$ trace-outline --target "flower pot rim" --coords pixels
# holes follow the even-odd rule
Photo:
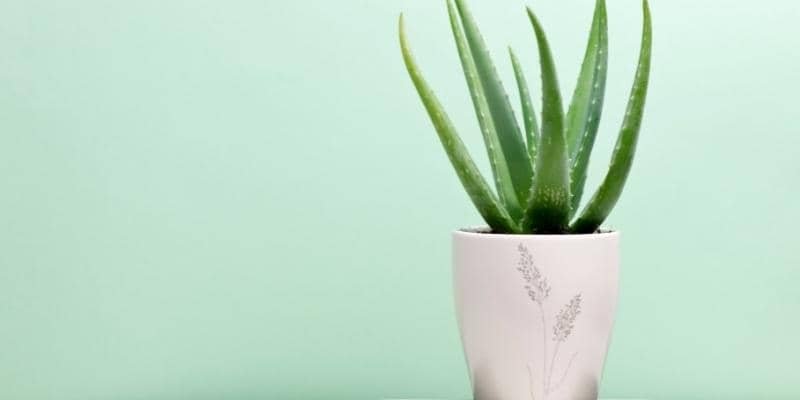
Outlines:
[[[454,230],[452,233],[454,237],[465,237],[493,239],[516,239],[521,238],[547,240],[575,240],[598,239],[603,239],[620,236],[620,231],[606,228],[602,228],[597,232],[585,234],[507,234],[491,233],[489,226],[477,226]]]

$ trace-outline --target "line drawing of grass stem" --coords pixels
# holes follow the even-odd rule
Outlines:
[[[543,366],[542,373],[545,374],[547,373],[547,352],[548,354],[547,338],[545,332],[547,331],[546,326],[546,321],[544,308],[542,304],[539,304],[540,315],[541,319],[542,329],[542,347],[543,351],[542,362]],[[545,393],[545,399],[547,394],[547,389],[545,386],[543,389]],[[552,368],[552,362],[551,365]]]
[[[557,342],[551,359],[549,372],[547,374],[547,378],[544,385],[545,389],[545,393],[548,394],[551,392],[551,382],[555,364],[556,358],[558,354],[560,347],[561,342]]]
[[[534,391],[535,393],[534,386],[533,371],[531,367],[531,363],[527,364],[529,379],[529,389],[530,395],[532,400],[535,400],[535,396]]]
[[[565,380],[574,361],[578,354],[578,352],[574,352],[569,361],[566,368],[565,369],[560,380],[559,381],[555,386],[556,387],[550,387],[551,391],[556,391],[562,385]]]

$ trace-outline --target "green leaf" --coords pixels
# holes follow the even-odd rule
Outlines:
[[[571,213],[577,211],[583,194],[589,162],[599,125],[602,112],[606,82],[608,62],[608,41],[606,8],[604,0],[597,0],[590,34],[580,74],[567,115],[566,124],[567,139],[572,161],[571,176]]]
[[[528,230],[534,233],[563,233],[568,229],[570,201],[569,162],[568,152],[564,128],[562,101],[552,54],[544,30],[533,12],[529,7],[528,14],[537,39],[541,68],[543,100],[541,133],[535,161],[535,177],[523,225]]]
[[[513,184],[512,172],[503,151],[503,147],[491,113],[489,104],[473,56],[459,22],[457,12],[453,3],[448,0],[447,4],[451,27],[457,47],[464,74],[485,144],[497,191],[501,202],[515,220],[521,219],[523,207],[519,200]]]
[[[494,158],[503,158],[507,166],[514,192],[521,211],[527,199],[530,190],[533,173],[530,159],[526,150],[524,141],[505,90],[498,76],[483,39],[473,18],[465,4],[464,0],[455,0],[457,10],[460,17],[463,30],[480,84],[483,90],[483,99],[477,99],[486,103],[495,131],[500,148],[491,148],[494,143],[488,142],[490,152],[500,152]],[[448,6],[452,16],[452,5],[448,0]],[[454,34],[456,29],[454,23]]]
[[[399,34],[402,54],[407,69],[413,83],[427,111],[442,144],[463,186],[481,215],[493,230],[498,233],[519,233],[519,228],[506,211],[498,202],[496,197],[482,176],[456,131],[452,123],[435,95],[422,76],[411,53],[405,32],[403,17],[401,14],[399,24]]]
[[[620,196],[623,189],[633,161],[642,120],[648,88],[651,62],[652,32],[652,22],[648,1],[643,0],[643,31],[639,62],[626,113],[607,174],[600,186],[579,217],[570,228],[573,233],[590,233],[597,230],[610,213]]]
[[[509,46],[509,53],[514,71],[515,77],[517,83],[526,134],[526,142],[530,159],[535,161],[536,148],[539,138],[539,129],[533,104],[530,95],[527,82],[518,59],[513,50]]]

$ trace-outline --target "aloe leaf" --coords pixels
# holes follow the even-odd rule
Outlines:
[[[535,109],[532,102],[526,79],[518,59],[513,50],[509,46],[509,52],[514,72],[519,94],[521,106],[523,113],[523,119],[526,135],[526,142],[530,159],[535,161],[536,148],[539,137],[539,129],[535,113]]]
[[[405,27],[402,14],[399,23],[399,34],[402,53],[405,64],[412,81],[433,124],[440,140],[463,186],[481,215],[495,233],[519,233],[519,228],[499,202],[472,159],[449,118],[435,95],[423,77],[411,53],[405,32]]]
[[[643,0],[643,29],[641,47],[636,75],[629,100],[625,117],[616,144],[608,171],[603,181],[583,211],[581,215],[573,224],[570,229],[573,233],[590,233],[597,230],[610,213],[620,196],[623,189],[633,161],[647,95],[649,80],[651,60],[652,34],[652,23],[648,1]]]
[[[453,3],[448,0],[447,4],[451,27],[457,47],[465,77],[486,147],[498,195],[501,202],[515,220],[520,220],[523,212],[523,206],[519,199],[513,183],[512,170],[504,154],[502,144],[495,125],[485,91],[467,40],[459,22],[457,12]]]
[[[500,153],[496,157],[503,157],[507,166],[518,204],[524,205],[529,195],[533,173],[530,158],[526,150],[524,141],[508,97],[503,87],[475,21],[465,4],[464,0],[455,0],[456,6],[463,28],[464,35],[468,44],[488,109],[495,128],[498,141],[500,145],[498,149],[489,149]],[[453,9],[448,0],[449,10]]]
[[[544,30],[532,10],[528,8],[528,14],[537,39],[541,67],[542,89],[543,96],[541,133],[535,161],[535,176],[523,225],[532,233],[563,233],[568,229],[570,201],[569,159],[564,127],[563,105],[552,55]]]
[[[573,213],[577,210],[583,194],[589,162],[597,133],[602,112],[607,75],[608,59],[608,40],[606,6],[604,0],[597,0],[590,34],[585,54],[578,80],[567,115],[566,128],[568,144],[572,161],[571,176],[571,209]]]

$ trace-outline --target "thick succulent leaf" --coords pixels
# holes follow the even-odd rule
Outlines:
[[[573,233],[590,233],[597,230],[610,213],[620,196],[623,189],[633,161],[644,109],[648,87],[651,61],[652,33],[652,23],[648,2],[644,0],[643,5],[644,18],[641,48],[637,70],[626,113],[607,174],[600,186],[579,217],[570,228]]]
[[[495,232],[502,233],[519,233],[519,228],[499,202],[472,159],[450,120],[435,95],[422,76],[410,51],[407,39],[402,14],[399,23],[399,32],[402,54],[407,70],[426,109],[444,148],[463,186],[484,219]]]
[[[541,68],[543,100],[541,133],[535,161],[535,177],[523,225],[528,230],[534,233],[564,233],[568,229],[570,205],[569,159],[564,127],[563,105],[552,55],[544,30],[532,10],[528,8],[528,14],[537,39]]]
[[[589,161],[597,133],[602,112],[606,82],[608,61],[608,41],[606,8],[604,0],[597,0],[594,15],[591,31],[579,77],[567,115],[566,124],[567,139],[572,162],[571,175],[571,208],[572,214],[576,211],[580,203],[584,189]]]
[[[507,159],[498,130],[497,130],[489,102],[471,50],[461,26],[456,9],[452,2],[447,2],[451,26],[464,73],[486,148],[492,170],[496,188],[501,202],[515,220],[520,220],[523,212],[523,203],[519,199],[512,177],[512,168]]]
[[[489,109],[490,114],[495,126],[500,145],[500,150],[507,163],[515,193],[519,204],[524,205],[530,190],[533,173],[530,159],[526,150],[524,141],[508,97],[499,78],[486,46],[474,19],[467,8],[464,0],[455,0],[465,35]]]
[[[527,82],[519,61],[513,50],[509,46],[509,52],[518,88],[518,92],[523,113],[523,119],[526,135],[526,142],[530,159],[535,161],[536,148],[539,137],[539,129],[536,117],[535,109],[532,102]]]

